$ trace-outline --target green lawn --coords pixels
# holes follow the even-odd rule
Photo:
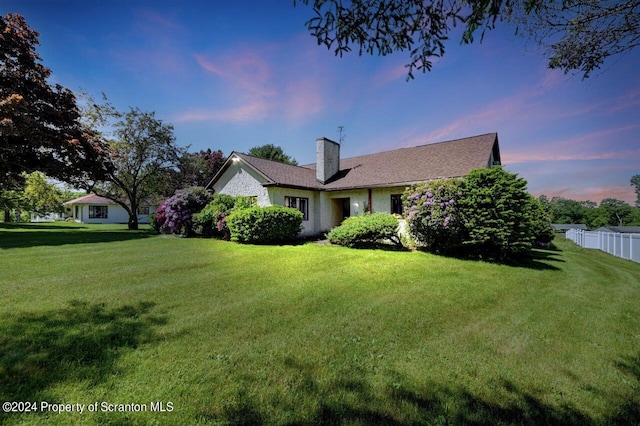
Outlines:
[[[156,236],[147,231],[129,232],[122,226],[52,225],[0,225],[0,401],[34,401],[39,412],[0,414],[0,424],[257,424],[640,424],[640,265],[599,252],[582,249],[565,240],[557,241],[558,251],[538,251],[534,261],[520,267],[446,258],[419,252],[357,250],[312,244],[289,246],[246,246],[212,240]],[[41,412],[42,403],[84,404],[84,413]],[[149,409],[145,412],[108,412],[103,409]],[[162,401],[165,412],[149,411]],[[98,401],[97,413],[87,410]]]

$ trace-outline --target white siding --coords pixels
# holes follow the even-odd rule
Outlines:
[[[308,220],[303,220],[302,224],[303,228],[300,234],[302,236],[311,236],[318,233],[318,215],[320,211],[319,206],[319,195],[317,191],[284,188],[280,187],[271,187],[269,190],[271,205],[281,205],[285,206],[285,197],[299,197],[308,199]]]
[[[257,196],[259,206],[268,206],[272,204],[267,189],[261,184],[266,180],[253,170],[239,163],[230,164],[230,166],[212,187],[215,194],[225,194],[233,196]]]
[[[91,206],[83,203],[78,205],[72,205],[71,210],[68,215],[74,217],[75,222],[91,224],[121,224],[128,223],[129,217],[127,211],[122,206],[115,204],[93,204],[96,206],[108,206],[107,218],[90,218],[89,211]],[[138,222],[141,224],[149,224],[149,215],[138,215]],[[149,210],[151,213],[155,212],[156,206],[151,206]]]

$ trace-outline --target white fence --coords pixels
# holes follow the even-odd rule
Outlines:
[[[640,234],[624,234],[620,233],[588,231],[575,229],[571,229],[566,232],[566,237],[582,247],[587,248],[599,249],[618,257],[635,261],[640,263]]]

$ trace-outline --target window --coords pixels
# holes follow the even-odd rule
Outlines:
[[[108,206],[89,206],[89,218],[92,219],[104,219],[108,218]]]
[[[403,211],[402,199],[402,195],[400,194],[394,194],[392,195],[391,196],[391,213],[394,214],[402,215]]]
[[[148,215],[150,212],[150,207],[148,206],[139,206],[138,209],[138,215]]]
[[[288,207],[297,209],[303,213],[303,220],[308,220],[308,198],[297,197],[293,197],[285,196],[285,206]]]

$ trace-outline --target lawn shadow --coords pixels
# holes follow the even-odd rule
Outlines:
[[[88,228],[84,226],[63,224],[59,225],[51,224],[12,224],[0,223],[0,249],[23,248],[41,246],[57,246],[71,244],[80,244],[125,241],[152,237],[156,235],[152,230],[144,229],[135,231],[127,230],[124,224],[121,230],[108,227],[101,229],[94,227]]]
[[[292,401],[281,395],[272,400],[262,398],[248,390],[253,379],[245,377],[248,389],[241,388],[234,399],[216,414],[209,413],[200,415],[200,419],[218,424],[285,424],[290,426],[360,424],[407,425],[424,424],[447,425],[485,425],[508,424],[582,426],[606,424],[611,425],[639,424],[640,417],[638,399],[626,400],[622,397],[611,403],[611,415],[605,419],[595,418],[568,403],[546,403],[544,395],[537,395],[522,389],[512,382],[504,380],[494,384],[495,392],[488,396],[479,396],[462,386],[437,383],[426,383],[418,385],[410,378],[393,371],[388,372],[386,385],[374,387],[357,371],[342,372],[333,381],[327,382],[325,378],[316,377],[314,370],[300,361],[294,362],[288,360],[284,363],[290,370],[290,377],[281,379],[295,384],[291,391]],[[621,368],[631,370],[636,377],[639,366],[638,359],[625,361]],[[317,407],[310,412],[297,412],[303,401],[306,407]],[[279,416],[286,412],[286,422],[281,418],[271,418],[274,414],[274,406]]]
[[[552,248],[541,248],[533,249],[528,252],[515,255],[503,258],[497,258],[489,256],[485,254],[477,253],[434,253],[426,249],[421,248],[418,250],[437,255],[461,260],[474,261],[481,261],[489,263],[536,270],[540,270],[561,271],[562,269],[552,263],[564,263],[565,261],[560,258],[562,250],[554,247]]]
[[[151,313],[154,304],[149,302],[113,307],[81,301],[72,301],[64,308],[37,313],[21,312],[2,315],[0,321],[0,401],[32,401],[45,400],[47,389],[60,383],[75,382],[99,383],[116,370],[116,362],[124,350],[130,350],[155,339],[154,328],[166,323],[166,318]]]

